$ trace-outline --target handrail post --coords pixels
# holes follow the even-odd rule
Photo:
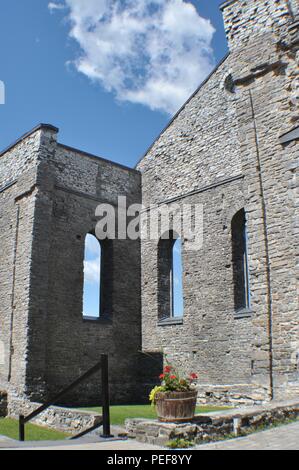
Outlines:
[[[24,442],[25,440],[25,423],[24,421],[25,419],[23,415],[19,415],[19,440],[20,442]]]
[[[103,410],[102,415],[102,421],[100,425],[103,425],[103,438],[108,438],[113,437],[110,433],[110,410],[109,387],[108,355],[102,354],[101,357],[101,361],[63,390],[51,400],[46,403],[47,404],[42,405],[26,417],[23,415],[19,415],[19,442],[25,442],[25,424],[35,418],[51,406],[57,403],[64,396],[85,380],[95,373],[101,368],[102,370],[102,406]]]
[[[103,425],[103,435],[100,436],[103,438],[109,438],[113,437],[110,431],[110,408],[109,385],[109,374],[108,355],[103,354],[101,355],[102,371],[102,403]]]

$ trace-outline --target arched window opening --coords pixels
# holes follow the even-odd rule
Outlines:
[[[85,240],[84,267],[84,276],[83,299],[83,318],[98,319],[101,314],[101,265],[102,255],[101,244],[95,236],[91,234],[87,234]]]
[[[227,75],[224,81],[224,88],[228,93],[233,94],[236,92],[236,87],[232,74],[228,74],[230,75]]]
[[[240,311],[246,309],[250,309],[250,288],[249,277],[248,254],[248,237],[246,223],[246,217],[245,210],[241,209],[232,219],[232,253],[233,267],[234,289],[234,296],[235,310]]]
[[[160,240],[158,250],[158,305],[159,319],[160,321],[172,318],[182,318],[184,313],[183,300],[183,279],[182,256],[182,244],[180,239],[174,236],[173,232],[171,232]]]

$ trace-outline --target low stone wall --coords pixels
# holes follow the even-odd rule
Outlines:
[[[0,417],[6,417],[7,413],[7,393],[3,391],[0,391]]]
[[[209,405],[214,404],[218,406],[248,406],[261,405],[264,403],[269,402],[270,398],[268,389],[260,386],[250,384],[236,385],[209,385],[205,384],[205,385],[197,387],[198,393],[198,404],[207,404]]]
[[[229,410],[207,414],[197,415],[195,419],[190,423],[183,424],[167,423],[161,423],[156,420],[130,419],[126,421],[126,428],[129,437],[145,443],[160,445],[164,446],[167,442],[177,439],[184,439],[193,441],[197,444],[204,442],[218,440],[232,434],[239,436],[246,433],[257,430],[261,425],[270,425],[282,421],[290,419],[295,419],[299,417],[299,400],[280,403],[272,403],[264,406],[240,409]]]
[[[74,435],[83,432],[88,429],[101,423],[102,419],[102,416],[94,412],[84,411],[72,409],[53,406],[48,409],[31,422],[32,423],[52,429]],[[20,414],[26,416],[41,406],[41,404],[30,402],[23,400],[13,399],[15,400],[10,401],[8,407],[8,416],[14,418],[18,418]]]

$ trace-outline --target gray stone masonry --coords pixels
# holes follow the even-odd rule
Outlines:
[[[95,412],[86,411],[60,407],[52,406],[45,411],[32,421],[30,423],[44,427],[67,433],[67,434],[76,435],[88,430],[102,422],[102,416]],[[17,399],[9,402],[8,415],[11,418],[18,419],[19,415],[27,416],[38,408],[39,408],[40,404],[23,400]]]
[[[245,433],[254,432],[262,426],[268,426],[288,420],[298,419],[299,413],[299,404],[297,400],[286,402],[274,403],[263,406],[217,412],[197,415],[192,422],[184,424],[166,423],[162,423],[155,420],[131,419],[126,421],[126,428],[129,437],[145,443],[164,446],[171,440],[182,439],[190,440],[198,444],[207,441],[217,440],[232,435],[239,436]]]
[[[299,122],[299,56],[298,23],[291,14],[286,0],[227,1],[223,6],[223,15],[231,52],[183,107],[157,139],[137,166],[142,173],[142,197],[145,206],[166,203],[170,208],[173,200],[181,208],[186,204],[203,204],[203,247],[197,251],[187,250],[184,238],[182,242],[184,305],[184,320],[163,324],[159,320],[163,307],[160,300],[167,296],[158,281],[161,275],[158,259],[159,244],[153,241],[143,241],[141,245],[142,273],[141,289],[142,303],[142,342],[144,351],[164,351],[183,373],[196,372],[199,376],[199,402],[259,403],[272,399],[283,399],[299,396],[299,336],[298,279],[297,269],[298,259],[298,138],[281,145],[280,136],[297,127]],[[246,214],[250,296],[250,308],[242,314],[235,309],[235,289],[232,237],[232,219],[243,207]]]
[[[95,210],[100,203],[109,203],[116,207],[119,196],[127,196],[128,205],[141,201],[140,183],[141,177],[139,172],[75,150],[57,143],[57,128],[42,124],[0,155],[0,243],[1,249],[0,282],[0,385],[9,391],[9,399],[24,398],[42,402],[63,389],[98,362],[102,353],[109,353],[111,398],[112,402],[125,403],[140,401],[145,397],[138,374],[140,369],[146,382],[146,371],[150,371],[151,365],[141,354],[140,285],[140,254],[139,241],[118,240],[110,242],[110,255],[106,271],[110,292],[110,309],[104,317],[96,321],[89,321],[83,318],[83,264],[85,236],[94,231],[96,223]],[[101,382],[99,372],[65,399],[65,403],[101,405]]]

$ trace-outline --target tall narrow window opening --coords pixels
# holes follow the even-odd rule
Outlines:
[[[246,309],[250,309],[250,286],[249,277],[248,254],[248,239],[245,210],[243,209],[236,214],[232,220],[232,252],[233,266],[234,288],[234,296],[235,310],[240,311]]]
[[[84,276],[83,299],[83,318],[98,319],[101,315],[101,270],[102,252],[100,243],[96,237],[91,234],[87,234],[85,241],[84,266]]]
[[[174,241],[172,252],[172,295],[173,297],[172,314],[173,317],[183,317],[184,310],[183,303],[183,278],[182,255],[182,243],[180,238]]]
[[[183,279],[182,256],[182,245],[181,240],[174,235],[172,231],[160,240],[158,250],[158,302],[159,320],[165,320],[171,318],[182,318],[184,313],[183,300]]]

